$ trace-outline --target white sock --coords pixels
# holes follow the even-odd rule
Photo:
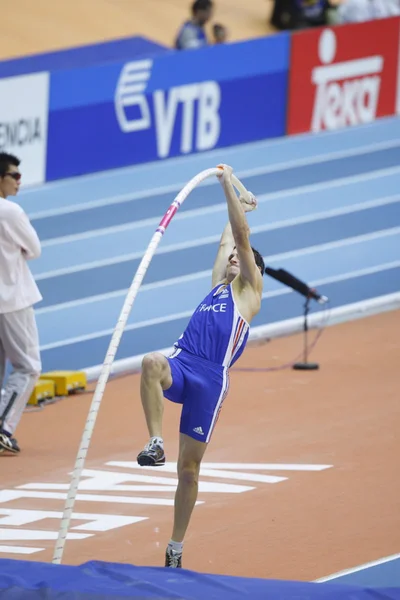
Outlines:
[[[155,436],[154,436],[150,438],[150,442],[154,442],[157,445],[162,447],[163,449],[164,445],[163,438]]]
[[[168,547],[176,552],[181,553],[183,552],[183,542],[176,542],[171,539],[168,544]]]

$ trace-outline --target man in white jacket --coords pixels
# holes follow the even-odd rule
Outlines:
[[[2,389],[7,359],[11,363],[12,369],[0,399],[0,452],[7,451],[16,454],[20,452],[17,441],[13,436],[41,371],[41,364],[38,334],[33,305],[43,299],[26,262],[39,257],[41,253],[40,241],[25,212],[17,203],[7,200],[8,196],[16,196],[19,190],[21,175],[19,170],[20,160],[13,155],[1,152],[0,157],[0,390]]]

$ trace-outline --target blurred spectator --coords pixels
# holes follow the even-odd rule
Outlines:
[[[225,27],[223,25],[219,24],[214,24],[212,30],[213,31],[214,43],[217,44],[225,43],[227,39],[227,31]]]
[[[400,0],[343,0],[338,2],[338,6],[336,12],[334,20],[335,23],[351,23],[360,22],[400,15]]]
[[[274,0],[274,6],[270,22],[275,27],[280,30],[292,30],[343,23],[360,22],[374,19],[400,15],[400,0]]]
[[[301,29],[316,26],[323,26],[328,24],[328,15],[329,11],[332,7],[330,0],[274,0],[274,6],[270,21],[271,25],[280,30],[290,30]]]
[[[212,0],[195,0],[192,5],[192,18],[183,24],[178,33],[175,43],[175,48],[179,50],[193,49],[208,45],[208,39],[204,27],[207,22],[211,19],[213,11],[213,4]]]

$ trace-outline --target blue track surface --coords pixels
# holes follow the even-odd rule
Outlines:
[[[44,370],[86,368],[103,362],[110,338],[137,267],[160,219],[177,193],[193,175],[220,162],[228,162],[249,189],[259,196],[259,209],[249,216],[253,245],[261,251],[268,266],[286,268],[313,285],[330,298],[332,308],[400,291],[400,119],[390,118],[363,127],[315,136],[305,136],[253,144],[165,162],[82,177],[23,191],[20,198],[43,242],[43,256],[31,265],[44,299],[37,307]],[[218,182],[209,180],[188,198],[170,226],[156,253],[135,303],[117,355],[119,359],[170,346],[181,333],[193,310],[209,287],[211,270],[220,234],[227,220],[226,206]],[[263,306],[253,325],[276,322],[302,314],[301,297],[266,277]]]
[[[376,588],[389,586],[400,588],[400,555],[389,557],[388,560],[383,559],[383,562],[373,563],[361,566],[356,569],[334,575],[330,581],[334,582],[360,586],[372,586]]]

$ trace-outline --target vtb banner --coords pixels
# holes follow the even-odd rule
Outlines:
[[[377,118],[396,114],[400,21],[397,17],[368,22],[307,31],[292,35],[287,134],[293,134],[337,129],[372,122]]]
[[[285,135],[289,45],[289,34],[199,49],[194,52],[168,52],[154,57],[66,70],[52,73],[48,140],[47,181],[52,180],[207,151],[262,139]]]

